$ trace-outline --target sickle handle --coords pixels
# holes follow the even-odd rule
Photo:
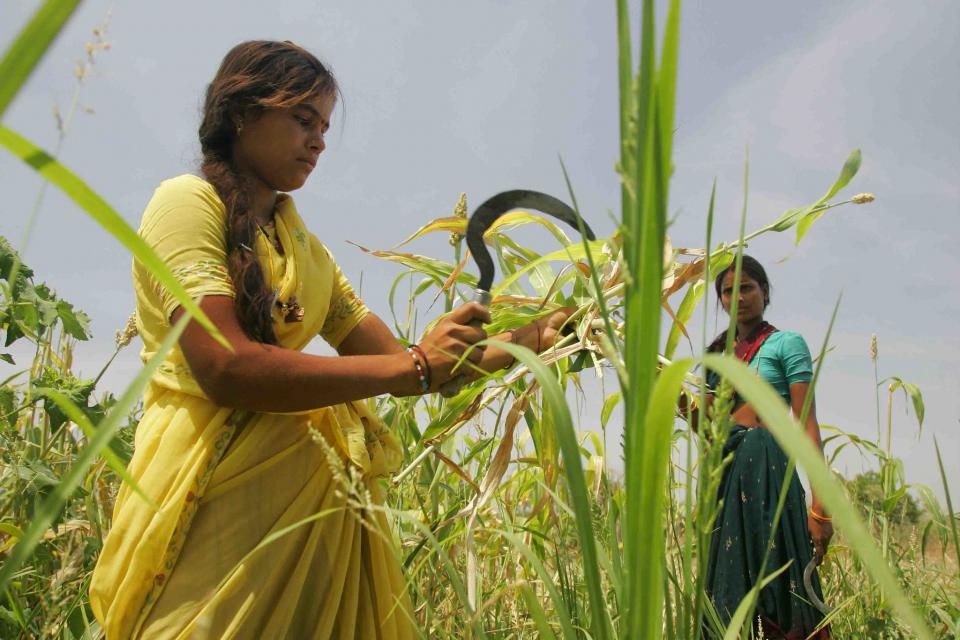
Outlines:
[[[467,381],[466,376],[462,374],[458,374],[440,386],[439,390],[441,395],[445,398],[450,398],[458,394]],[[481,289],[477,289],[475,293],[474,301],[488,308],[492,298],[490,292]],[[476,328],[482,328],[482,321],[474,319],[467,325]]]

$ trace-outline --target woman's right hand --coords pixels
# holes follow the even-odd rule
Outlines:
[[[814,555],[817,565],[822,564],[829,542],[833,535],[833,530],[832,523],[826,523],[820,522],[808,516],[808,527],[814,547]]]
[[[469,348],[476,343],[487,338],[487,333],[482,329],[482,325],[490,323],[491,319],[487,308],[475,302],[470,302],[455,309],[445,317],[441,319],[419,344],[427,359],[431,375],[431,384],[430,391],[436,391],[442,384],[459,375],[464,375],[469,379],[479,378],[483,374],[466,363],[478,364],[482,360],[484,347]],[[458,366],[461,356],[469,349],[466,360]],[[477,325],[471,327],[472,322]]]

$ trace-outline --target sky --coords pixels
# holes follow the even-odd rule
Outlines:
[[[58,143],[53,108],[67,114],[77,83],[73,72],[95,27],[105,24],[110,49],[98,53],[62,146],[61,160],[109,201],[133,227],[159,181],[196,170],[199,152],[196,134],[203,91],[229,47],[245,39],[290,39],[308,48],[333,67],[344,93],[316,172],[295,197],[304,220],[331,250],[374,312],[389,317],[388,291],[400,268],[359,252],[348,240],[372,248],[389,248],[429,219],[449,215],[461,191],[475,204],[494,192],[520,187],[566,196],[558,156],[567,165],[581,210],[600,236],[613,233],[620,195],[615,166],[618,144],[615,2],[353,2],[185,2],[141,3],[86,0],[6,114],[3,123],[50,150]],[[894,375],[920,386],[927,409],[922,431],[900,395],[893,404],[893,448],[904,461],[907,481],[927,484],[943,495],[933,447],[936,436],[946,464],[952,494],[960,497],[960,343],[954,329],[960,313],[960,87],[950,70],[960,68],[960,4],[946,0],[905,3],[889,0],[815,0],[804,3],[685,3],[683,10],[669,235],[676,247],[704,247],[706,208],[714,179],[717,185],[716,239],[735,239],[744,202],[744,170],[748,165],[747,230],[763,227],[786,209],[814,201],[828,189],[851,149],[862,149],[863,168],[844,194],[875,192],[876,203],[833,209],[794,248],[794,232],[762,235],[747,250],[767,266],[774,290],[767,318],[779,328],[798,331],[819,352],[836,299],[843,295],[817,395],[818,420],[865,437],[876,437],[877,419],[870,334],[878,335],[880,379]],[[59,295],[91,314],[94,340],[78,345],[74,362],[83,375],[94,376],[113,351],[113,337],[134,307],[127,252],[56,189],[48,189],[25,247],[24,259]],[[5,151],[0,154],[0,234],[20,247],[41,181],[36,174]],[[39,3],[16,0],[0,4],[0,44],[5,48]],[[140,365],[135,348],[126,349],[103,378],[106,388],[121,391]],[[444,237],[421,240],[411,250],[427,255],[450,256]],[[866,468],[858,456],[849,452],[836,465],[848,477]],[[587,398],[581,428],[598,428],[599,404]],[[702,317],[690,323],[692,345],[700,345]],[[711,305],[708,333],[720,328]],[[882,418],[886,426],[886,386],[882,386]]]

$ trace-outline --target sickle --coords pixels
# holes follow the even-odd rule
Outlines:
[[[579,230],[577,213],[563,201],[544,193],[528,190],[511,190],[494,195],[479,205],[470,218],[466,230],[466,243],[479,269],[479,278],[474,300],[485,306],[489,306],[491,299],[490,291],[495,273],[495,264],[483,239],[485,233],[498,218],[515,209],[522,208],[532,209],[556,218]],[[441,394],[445,397],[451,397],[458,393],[465,379],[461,374],[441,386]],[[581,219],[584,234],[588,240],[595,240],[595,235],[586,222]],[[476,321],[476,327],[481,325]]]
[[[813,572],[816,568],[816,559],[814,556],[810,561],[805,568],[803,575],[803,582],[808,597],[813,605],[824,615],[828,615],[834,610],[818,598],[812,584],[812,576]]]
[[[536,210],[565,222],[575,229],[579,230],[576,212],[564,202],[545,193],[527,190],[513,190],[497,194],[482,203],[475,211],[469,220],[466,231],[466,239],[467,245],[477,264],[480,274],[477,291],[489,294],[495,273],[495,265],[483,239],[485,233],[498,218],[512,210],[520,208],[527,208]],[[595,240],[595,235],[589,226],[583,221],[584,233],[589,240]]]

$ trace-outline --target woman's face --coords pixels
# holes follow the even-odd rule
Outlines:
[[[310,99],[288,108],[269,109],[257,114],[249,114],[242,121],[242,129],[233,142],[233,156],[238,169],[273,191],[290,192],[302,187],[315,166],[319,155],[325,150],[324,135],[329,127],[331,115],[336,103],[335,96]]]
[[[737,322],[749,322],[758,318],[762,318],[765,306],[765,293],[760,285],[746,273],[742,272],[739,293],[737,315]],[[735,272],[731,270],[724,275],[721,286],[721,303],[725,311],[729,313],[732,300]]]

